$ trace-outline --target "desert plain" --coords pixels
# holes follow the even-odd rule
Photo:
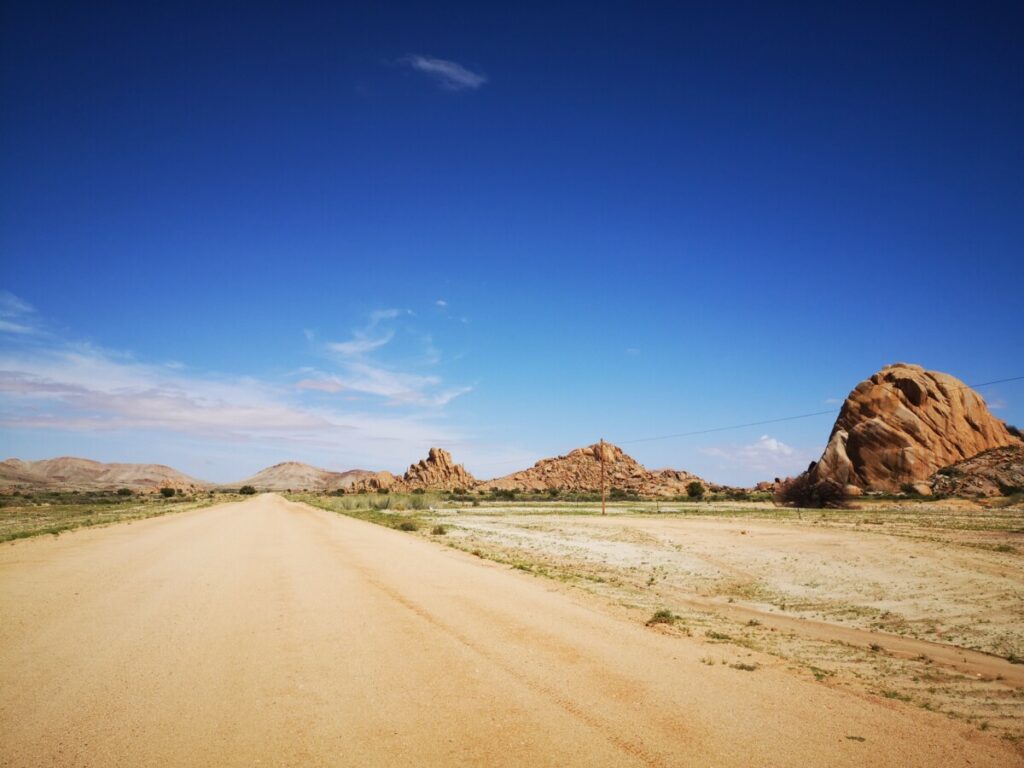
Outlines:
[[[264,495],[0,545],[0,766],[438,765],[1003,766],[1023,764],[1024,672],[1020,632],[1024,575],[1020,510],[968,502],[864,502],[855,510],[798,510],[757,503],[620,502],[602,516],[596,503],[467,502],[425,495],[413,509],[378,509],[341,495]]]

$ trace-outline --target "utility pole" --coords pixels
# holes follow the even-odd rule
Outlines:
[[[602,437],[600,443],[600,457],[601,479],[601,491],[602,515],[606,515],[606,484],[605,479],[606,475],[605,470],[605,443]]]

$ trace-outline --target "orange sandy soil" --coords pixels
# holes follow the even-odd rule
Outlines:
[[[0,766],[451,766],[791,766],[1003,766],[1024,764],[1013,744],[973,725],[904,702],[817,680],[772,654],[647,626],[599,596],[419,538],[264,494],[251,500],[137,522],[5,544],[0,556]],[[593,530],[619,537],[600,520]]]

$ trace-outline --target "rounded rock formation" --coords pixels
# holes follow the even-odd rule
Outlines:
[[[889,366],[857,385],[844,402],[821,459],[808,469],[812,480],[876,491],[897,491],[908,485],[927,482],[937,470],[990,449],[1019,443],[1003,422],[992,415],[980,395],[955,377],[940,372],[928,371],[917,365],[899,363]]]

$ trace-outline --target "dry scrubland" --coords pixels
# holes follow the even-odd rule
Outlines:
[[[1024,747],[1024,526],[1024,506],[1019,498],[981,504],[969,501],[864,501],[855,510],[787,510],[762,502],[662,503],[644,502],[613,503],[603,518],[598,503],[451,501],[435,494],[390,497],[297,495],[291,498],[406,531],[543,578],[556,580],[601,597],[611,610],[624,612],[656,631],[702,644],[706,666],[723,665],[755,674],[766,667],[783,667],[827,685],[841,687],[906,706],[938,711]]]
[[[200,508],[242,498],[233,493],[178,493],[167,498],[158,493],[134,493],[120,494],[115,491],[73,492],[39,491],[32,493],[19,493],[0,497],[0,543],[42,535],[58,535],[80,528],[137,520]]]

